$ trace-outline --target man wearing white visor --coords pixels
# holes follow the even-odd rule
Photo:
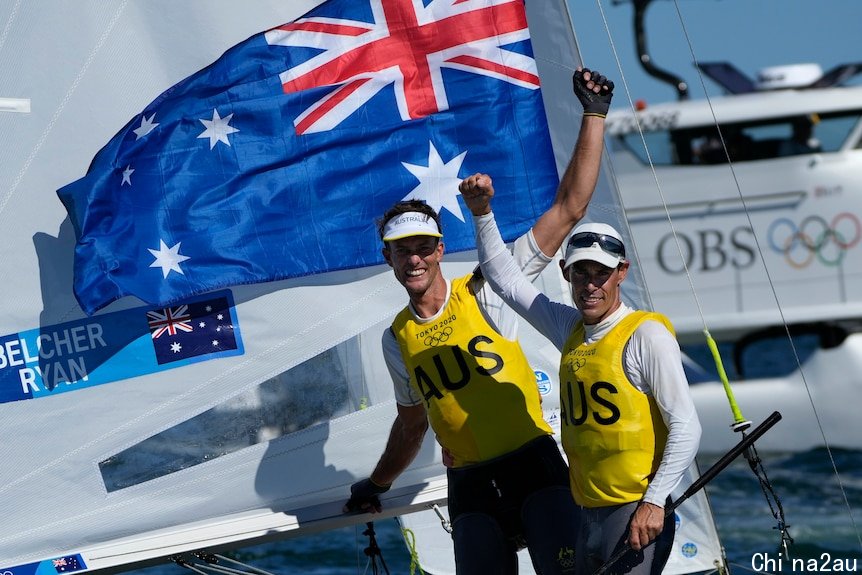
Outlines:
[[[574,229],[560,265],[570,285],[575,308],[549,300],[526,278],[501,239],[490,205],[494,190],[488,176],[474,176],[461,183],[461,193],[474,216],[480,264],[488,282],[497,294],[558,348],[562,354],[559,374],[563,447],[569,460],[571,492],[581,509],[575,558],[579,575],[593,573],[620,548],[627,545],[632,549],[612,568],[611,573],[660,574],[667,560],[674,535],[674,517],[664,518],[664,507],[697,453],[701,429],[683,369],[680,349],[668,319],[660,314],[632,309],[621,301],[620,286],[630,269],[622,236],[611,226],[603,223],[583,223]]]
[[[440,270],[444,247],[438,214],[419,200],[397,203],[378,223],[384,256],[410,299],[383,336],[383,350],[395,387],[398,413],[384,452],[370,477],[354,484],[345,511],[381,511],[379,497],[411,462],[419,449],[429,422],[443,450],[448,469],[448,501],[458,575],[517,574],[517,548],[526,545],[538,574],[574,573],[574,550],[578,513],[568,489],[568,470],[544,420],[535,375],[516,339],[517,316],[488,288],[478,273],[448,281]],[[611,99],[613,84],[596,72],[579,69],[573,77],[574,91],[586,110],[576,146],[553,204],[528,232],[514,243],[514,260],[518,270],[534,280],[552,259],[573,226],[583,217],[597,181],[603,147],[604,118]]]

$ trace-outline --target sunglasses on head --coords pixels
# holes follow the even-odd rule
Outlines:
[[[618,239],[610,235],[593,232],[582,232],[576,234],[571,237],[568,243],[569,247],[574,248],[586,248],[596,244],[604,251],[610,254],[625,258],[625,248],[623,243]]]

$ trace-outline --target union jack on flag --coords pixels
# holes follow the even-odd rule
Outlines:
[[[85,177],[58,190],[77,234],[74,287],[80,305],[88,314],[127,294],[162,307],[214,289],[384,264],[374,222],[396,201],[421,198],[441,213],[447,252],[474,249],[473,225],[457,189],[462,177],[481,171],[494,177],[496,219],[507,242],[524,233],[553,200],[558,179],[523,0],[328,0],[295,21],[271,28],[230,49],[214,63],[165,91],[134,118],[98,153]],[[183,327],[158,326],[160,337]]]
[[[80,571],[86,567],[82,558],[80,555],[71,555],[65,557],[54,559],[52,561],[52,566],[58,574]]]
[[[295,119],[294,123],[298,134],[331,130],[360,108],[385,87],[392,86],[400,118],[404,121],[421,118],[447,110],[449,106],[442,69],[450,68],[491,77],[533,90],[540,88],[534,58],[503,48],[529,39],[529,31],[522,3],[517,0],[477,0],[437,1],[425,6],[421,0],[371,0],[372,22],[342,18],[311,16],[279,27],[266,33],[266,40],[273,45],[312,48],[322,51],[308,60],[280,74],[285,93],[292,93],[325,86],[339,87],[317,100]]]
[[[149,327],[151,331],[151,338],[156,339],[165,334],[176,335],[178,331],[192,332],[193,328],[190,322],[191,317],[188,312],[188,305],[183,305],[173,308],[169,307],[161,310],[147,311]]]
[[[238,348],[240,344],[238,327],[234,325],[231,300],[227,296],[205,297],[183,305],[148,311],[147,315],[152,337],[155,356],[158,364],[163,365],[193,358],[197,361],[206,357],[219,356]]]

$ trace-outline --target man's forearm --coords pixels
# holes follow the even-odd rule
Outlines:
[[[420,450],[427,427],[427,422],[423,412],[422,421],[405,421],[400,415],[396,419],[391,429],[387,445],[371,477],[372,481],[382,486],[390,485],[412,462]]]
[[[559,194],[570,218],[580,220],[584,215],[598,180],[602,155],[604,147],[604,127],[605,119],[597,116],[584,116],[575,149],[561,181]]]

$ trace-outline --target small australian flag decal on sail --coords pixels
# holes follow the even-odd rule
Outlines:
[[[71,555],[50,560],[57,573],[69,573],[86,569],[83,559],[80,555]]]
[[[161,365],[173,362],[217,354],[227,351],[237,350],[238,346],[231,306],[227,297],[215,297],[151,310],[147,312],[148,323],[157,361]]]

